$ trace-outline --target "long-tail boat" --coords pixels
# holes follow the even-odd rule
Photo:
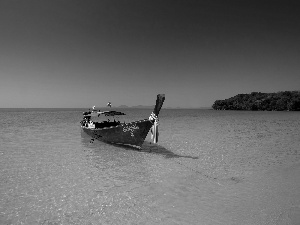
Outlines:
[[[100,122],[96,122],[91,119],[92,117],[107,116],[112,116],[125,115],[124,113],[115,111],[98,111],[94,110],[83,113],[83,119],[80,123],[83,130],[85,132],[94,139],[105,142],[110,143],[116,144],[129,145],[140,149],[150,129],[153,142],[157,144],[158,138],[158,115],[165,99],[165,94],[158,94],[155,107],[149,118],[141,120],[128,123],[122,123],[119,121],[113,120],[115,121],[105,120]]]

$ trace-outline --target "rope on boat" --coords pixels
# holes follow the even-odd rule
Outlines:
[[[158,116],[157,116],[152,112],[150,116],[149,115],[149,119],[153,124],[156,120],[157,123],[157,127],[158,125],[159,120]]]

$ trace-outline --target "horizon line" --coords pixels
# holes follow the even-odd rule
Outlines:
[[[78,109],[91,108],[93,107],[0,107],[0,109]],[[122,109],[131,108],[137,108],[146,109],[151,107],[153,106],[123,106],[125,107],[119,106],[115,106],[117,107],[95,107],[98,108],[109,108],[107,109],[114,108],[124,108]],[[209,107],[162,107],[162,109],[205,109],[212,108],[211,106]]]

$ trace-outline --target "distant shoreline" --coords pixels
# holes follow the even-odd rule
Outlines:
[[[285,92],[269,93],[253,92],[249,94],[239,94],[233,97],[223,100],[216,100],[212,106],[213,110],[233,110],[256,111],[300,111],[300,91],[283,91]]]

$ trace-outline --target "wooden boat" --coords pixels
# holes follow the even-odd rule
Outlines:
[[[91,120],[91,117],[96,116],[108,116],[125,115],[124,113],[115,111],[105,111],[103,112],[94,110],[90,112],[83,112],[83,119],[80,123],[83,131],[93,138],[104,142],[117,144],[128,145],[140,148],[144,141],[150,129],[152,128],[152,136],[154,144],[158,141],[158,115],[163,104],[165,98],[165,94],[158,94],[155,107],[149,118],[141,120],[128,123],[122,123],[119,121],[113,121],[105,120],[101,122],[95,122]]]

